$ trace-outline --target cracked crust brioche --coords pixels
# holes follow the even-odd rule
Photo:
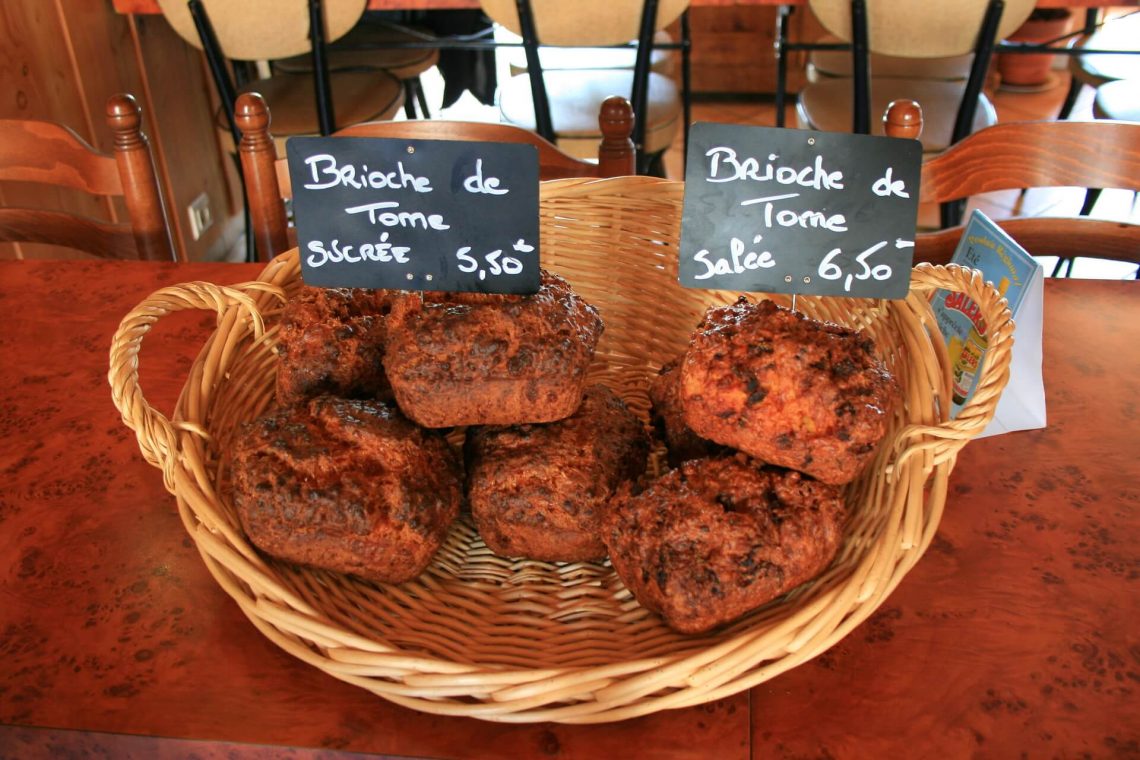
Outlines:
[[[279,405],[290,405],[318,395],[328,394],[349,398],[391,399],[391,392],[382,364],[386,316],[397,293],[393,291],[352,288],[326,288],[305,286],[286,305],[283,311],[277,353],[276,397]]]
[[[683,356],[666,363],[650,381],[648,393],[651,404],[651,420],[658,438],[665,444],[667,451],[667,460],[670,467],[677,467],[683,462],[691,459],[714,455],[722,452],[725,448],[695,434],[684,421],[680,397],[680,365]]]
[[[564,278],[542,271],[540,291],[530,296],[466,293],[418,293],[397,301],[389,317],[384,363],[396,400],[404,414],[421,426],[436,428],[469,425],[500,425],[552,422],[573,414],[580,402],[588,368],[604,326],[596,309],[576,295]]]
[[[566,419],[550,424],[469,428],[465,447],[468,473],[467,492],[475,524],[489,549],[504,557],[525,557],[549,561],[574,561],[600,559],[607,553],[600,534],[602,518],[609,498],[643,475],[648,457],[648,437],[640,421],[609,388],[597,384],[588,388],[576,413]]]
[[[685,423],[698,435],[743,452],[765,462],[798,470],[829,484],[844,484],[853,480],[872,457],[877,444],[883,438],[898,395],[897,384],[875,353],[874,342],[862,332],[808,318],[766,300],[754,304],[742,298],[733,305],[710,308],[693,336],[681,369],[680,395]]]
[[[243,426],[231,449],[234,503],[245,533],[258,548],[279,559],[351,574],[380,582],[399,583],[415,578],[427,567],[459,511],[462,495],[462,475],[459,462],[442,435],[417,428],[389,405],[361,400],[345,400],[326,396],[280,410]]]
[[[841,544],[845,510],[839,489],[810,479],[797,472],[759,465],[738,454],[729,456],[691,460],[664,475],[638,495],[621,495],[612,501],[603,526],[603,535],[615,572],[642,606],[661,615],[668,625],[681,633],[699,633],[736,619],[815,577],[831,563]]]

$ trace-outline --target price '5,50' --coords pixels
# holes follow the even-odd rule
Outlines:
[[[883,248],[888,245],[888,241],[881,241],[856,256],[854,261],[861,269],[857,272],[846,272],[835,260],[843,251],[839,248],[832,249],[822,260],[817,270],[820,277],[829,280],[844,280],[844,291],[850,291],[854,280],[864,281],[870,279],[879,281],[888,280],[894,271],[888,264],[879,264],[873,267],[866,260]],[[909,247],[913,245],[910,241],[897,240],[896,248]]]
[[[494,276],[519,274],[523,269],[523,263],[518,259],[511,256],[503,256],[503,249],[497,249],[483,255],[481,261],[475,256],[471,255],[472,248],[468,246],[463,246],[456,251],[459,271],[466,273],[477,273],[479,279],[484,280],[488,274]],[[533,246],[528,245],[520,239],[513,247],[515,251],[524,252],[534,251]]]

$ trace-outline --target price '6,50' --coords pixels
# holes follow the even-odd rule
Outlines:
[[[456,251],[456,257],[459,261],[458,268],[462,273],[477,273],[480,280],[484,280],[488,274],[495,276],[504,274],[509,275],[519,274],[523,268],[523,263],[518,259],[511,256],[504,256],[501,248],[482,255],[482,262],[475,256],[471,255],[472,248],[468,246],[463,246]],[[526,244],[521,240],[514,245],[515,250],[522,252],[532,251],[533,247]]]
[[[858,272],[849,272],[845,273],[843,268],[833,260],[843,252],[838,248],[832,249],[823,259],[818,268],[818,276],[828,280],[835,280],[844,279],[844,291],[850,291],[853,280],[858,280],[862,281],[870,279],[881,281],[889,279],[892,274],[892,268],[886,264],[879,264],[873,267],[867,263],[867,259],[887,245],[889,241],[882,241],[867,249],[855,257],[855,263],[862,269]],[[898,241],[897,247],[903,247],[906,241]]]

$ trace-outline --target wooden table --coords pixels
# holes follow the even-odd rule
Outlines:
[[[507,725],[431,716],[403,709],[296,661],[265,640],[209,576],[180,522],[158,472],[145,464],[111,402],[106,377],[109,340],[120,318],[151,290],[196,278],[225,284],[255,278],[257,265],[0,261],[0,268],[0,586],[0,756],[80,755],[157,757],[330,758],[349,751],[443,758],[520,757],[910,757],[1135,755],[1140,749],[1136,694],[1139,689],[1140,468],[1135,433],[1140,395],[1140,287],[1134,282],[1049,281],[1046,288],[1045,351],[1050,428],[972,442],[959,459],[941,528],[931,549],[873,618],[815,660],[745,693],[702,707],[598,726]],[[169,410],[211,316],[185,313],[163,320],[147,339],[141,360],[142,388],[158,409]]]

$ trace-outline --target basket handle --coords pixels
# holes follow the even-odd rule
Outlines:
[[[967,442],[982,432],[994,417],[998,399],[1008,380],[1012,358],[1014,323],[1006,300],[991,283],[986,282],[981,271],[952,264],[944,266],[920,262],[912,271],[912,292],[928,294],[940,289],[963,292],[978,304],[988,326],[988,344],[973,395],[955,418],[934,426],[913,425],[906,428],[896,441],[896,448],[908,447],[899,458],[896,466],[919,451],[933,449],[935,464],[954,456]],[[937,332],[938,326],[932,323],[930,329]]]
[[[112,339],[108,377],[114,403],[125,425],[135,431],[141,452],[148,463],[163,470],[166,489],[173,491],[173,472],[178,434],[186,431],[205,436],[205,432],[194,424],[171,420],[147,403],[139,384],[139,355],[143,338],[160,318],[177,311],[197,309],[217,312],[219,323],[231,309],[239,309],[238,318],[248,319],[256,339],[263,335],[265,327],[256,296],[268,293],[283,301],[285,297],[283,288],[264,282],[249,282],[226,287],[204,282],[188,282],[155,291],[126,315]]]

